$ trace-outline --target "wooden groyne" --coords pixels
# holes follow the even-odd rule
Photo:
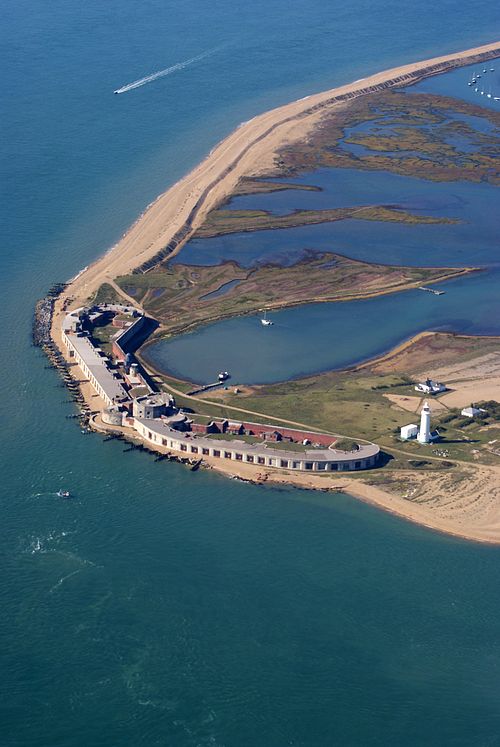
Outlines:
[[[74,377],[71,372],[73,366],[69,364],[51,337],[51,330],[55,301],[67,287],[67,283],[56,283],[49,290],[46,295],[36,303],[33,317],[32,330],[32,341],[35,346],[40,347],[49,360],[49,364],[45,368],[56,370],[62,380],[62,385],[66,387],[70,394],[69,402],[75,404],[78,408],[78,413],[66,417],[72,419],[78,419],[80,426],[84,431],[88,433],[90,417],[92,413],[90,408],[85,401],[84,397],[80,390],[81,380]]]

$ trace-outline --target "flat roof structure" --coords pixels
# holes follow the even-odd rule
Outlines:
[[[172,429],[165,420],[135,418],[136,429],[152,441],[158,443],[162,443],[162,439],[175,441],[203,449],[226,451],[243,456],[245,461],[251,461],[257,464],[259,457],[276,462],[275,466],[283,466],[284,462],[294,465],[300,463],[315,463],[342,464],[359,462],[364,464],[371,463],[377,458],[380,451],[379,446],[371,443],[360,445],[356,451],[348,452],[328,448],[304,449],[304,451],[295,451],[270,447],[267,442],[249,443],[236,439],[213,439],[188,432],[182,432]]]
[[[128,395],[121,382],[114,376],[112,371],[108,367],[109,361],[99,355],[96,349],[92,344],[88,336],[84,335],[80,336],[66,332],[66,335],[75,352],[80,358],[110,401],[123,398],[128,399]]]

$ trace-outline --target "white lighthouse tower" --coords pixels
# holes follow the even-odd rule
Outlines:
[[[418,432],[417,439],[419,443],[424,444],[429,443],[431,439],[430,423],[431,421],[431,413],[430,406],[426,400],[421,411],[420,428]]]

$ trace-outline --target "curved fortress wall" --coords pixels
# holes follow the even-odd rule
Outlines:
[[[261,443],[250,444],[243,441],[233,440],[214,440],[181,433],[172,429],[162,421],[154,421],[134,418],[134,428],[145,440],[158,447],[170,449],[195,459],[206,457],[224,460],[231,460],[256,466],[304,471],[324,472],[345,471],[355,471],[375,467],[381,450],[374,444],[361,445],[356,452],[344,452],[331,449],[317,449],[300,452],[269,448]]]

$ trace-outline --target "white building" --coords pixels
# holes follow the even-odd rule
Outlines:
[[[430,407],[427,401],[425,401],[421,411],[420,427],[418,431],[417,437],[417,441],[422,444],[428,444],[431,440],[431,432],[430,428],[431,416],[431,412]]]
[[[415,387],[416,392],[417,391],[425,394],[429,394],[433,395],[447,390],[447,386],[439,382],[436,382],[429,378],[424,382],[418,383]]]
[[[482,408],[477,408],[472,405],[469,407],[467,407],[461,410],[461,415],[467,417],[472,418],[476,416],[486,412],[487,411]]]
[[[94,347],[89,337],[82,333],[74,334],[62,329],[62,340],[68,349],[70,357],[75,359],[83,372],[99,395],[109,408],[116,403],[130,400],[123,386],[123,381],[120,376],[109,368],[109,361],[105,356],[101,355],[98,349]]]
[[[401,439],[405,440],[409,440],[417,437],[418,431],[418,425],[414,424],[409,424],[401,427],[400,431],[400,435]]]

